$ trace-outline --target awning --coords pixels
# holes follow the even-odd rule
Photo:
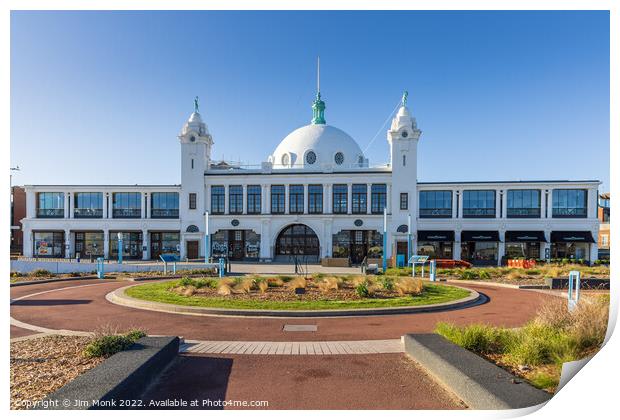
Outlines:
[[[447,241],[454,242],[454,231],[446,231],[424,230],[418,230],[418,241]]]
[[[498,231],[462,231],[461,236],[461,242],[471,242],[469,241],[478,242],[499,242],[499,235]]]
[[[591,231],[551,231],[551,242],[586,242],[595,243]]]
[[[543,231],[506,231],[505,236],[505,242],[547,242],[545,235]]]

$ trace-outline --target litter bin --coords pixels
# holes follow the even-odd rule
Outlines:
[[[404,267],[405,265],[405,255],[403,254],[397,254],[396,259],[397,268],[398,267]]]

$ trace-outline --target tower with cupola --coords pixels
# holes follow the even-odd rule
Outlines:
[[[178,136],[181,146],[181,191],[179,199],[179,208],[181,223],[181,232],[192,231],[193,227],[188,230],[189,225],[199,227],[200,232],[204,232],[204,216],[206,208],[205,183],[205,172],[209,166],[213,141],[207,126],[203,121],[199,111],[198,96],[194,101],[194,111],[182,128]]]
[[[422,131],[418,129],[416,120],[411,114],[407,104],[408,93],[405,91],[402,97],[400,106],[396,115],[392,120],[391,125],[387,133],[387,139],[390,149],[390,164],[392,172],[392,183],[390,197],[391,203],[391,232],[396,231],[399,226],[406,225],[410,213],[412,221],[412,232],[415,236],[415,228],[414,223],[416,219],[417,207],[417,145]]]

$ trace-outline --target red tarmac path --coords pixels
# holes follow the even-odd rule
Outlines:
[[[355,317],[325,318],[252,318],[180,315],[130,308],[113,304],[104,299],[107,293],[117,288],[136,283],[114,281],[84,280],[11,287],[11,299],[42,292],[46,292],[14,302],[11,306],[11,316],[18,321],[45,328],[84,331],[91,331],[106,327],[125,329],[134,327],[141,328],[154,335],[177,335],[193,340],[289,341],[394,339],[411,332],[431,332],[439,320],[463,325],[476,322],[513,327],[521,325],[533,317],[538,307],[551,296],[536,292],[485,285],[467,285],[490,298],[488,303],[471,308],[433,313]],[[282,327],[286,324],[318,324],[318,332],[284,332]],[[11,337],[23,336],[28,333],[22,328],[11,326]]]

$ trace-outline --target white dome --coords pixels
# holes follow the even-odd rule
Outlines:
[[[366,162],[362,151],[353,138],[343,131],[335,127],[324,124],[310,124],[297,129],[285,137],[277,147],[269,159],[275,167],[310,168],[320,168],[332,165],[336,170],[340,167],[365,166]]]
[[[184,135],[191,131],[193,131],[202,136],[208,134],[208,127],[203,121],[199,113],[194,111],[190,116],[188,120],[184,125],[181,131],[181,135]]]

